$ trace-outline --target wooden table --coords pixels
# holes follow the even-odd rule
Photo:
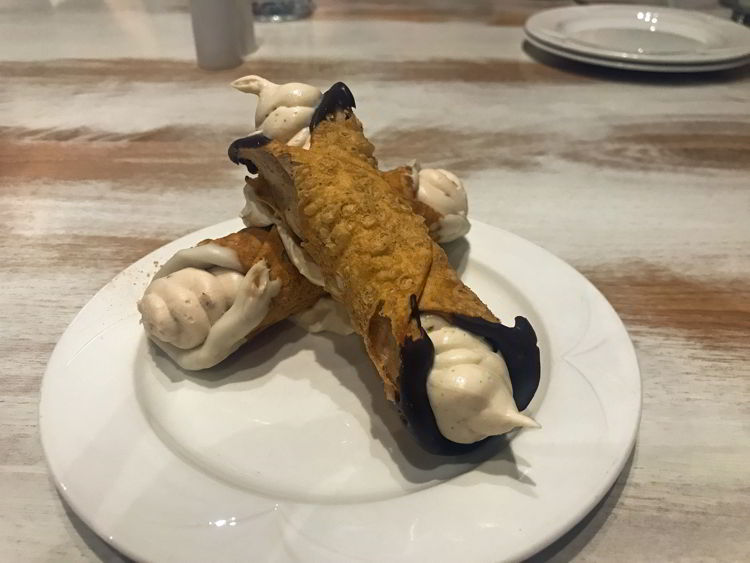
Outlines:
[[[746,70],[703,76],[658,76],[600,70],[546,59],[523,44],[521,24],[531,12],[563,2],[320,2],[312,21],[256,26],[261,46],[241,68],[213,74],[196,69],[188,14],[183,0],[166,0],[135,11],[139,3],[57,2],[3,0],[0,4],[0,240],[2,251],[2,392],[0,416],[0,561],[71,561],[119,558],[61,503],[46,469],[36,428],[39,387],[48,357],[67,324],[98,288],[131,262],[173,238],[237,214],[242,205],[242,170],[226,162],[227,143],[251,129],[252,101],[226,85],[235,77],[256,72],[278,82],[296,80],[324,86],[343,78],[357,95],[358,110],[385,166],[413,159],[454,170],[466,180],[473,218],[508,229],[550,250],[583,272],[611,301],[624,320],[636,346],[643,376],[643,415],[636,450],[606,500],[573,531],[538,556],[538,560],[746,560],[750,551],[750,206],[750,83]]]

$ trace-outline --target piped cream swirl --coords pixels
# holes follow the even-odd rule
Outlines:
[[[420,169],[415,162],[418,177],[416,197],[419,201],[427,205],[443,216],[436,224],[431,225],[431,234],[437,243],[446,243],[457,239],[466,234],[470,229],[470,224],[467,217],[468,207],[468,202],[465,189],[461,180],[453,173],[444,169]]]
[[[448,439],[458,443],[472,443],[493,435],[505,434],[516,427],[539,427],[533,419],[519,412],[513,399],[512,387],[507,367],[502,357],[491,349],[484,339],[452,325],[441,317],[434,315],[422,315],[421,321],[435,348],[434,364],[427,380],[427,394],[440,432]]]
[[[212,326],[232,305],[243,277],[239,272],[222,268],[213,268],[209,270],[187,267],[155,280],[149,286],[138,305],[146,332],[161,341],[172,345],[180,349],[188,349],[198,346],[204,342]]]
[[[147,335],[179,365],[185,369],[196,370],[212,367],[224,359],[245,342],[247,337],[266,317],[272,299],[279,293],[281,286],[279,280],[272,280],[267,264],[262,260],[253,265],[247,273],[243,275],[236,253],[231,249],[211,243],[178,252],[162,267],[146,290],[138,306]],[[237,268],[227,268],[222,266],[235,264]]]
[[[231,85],[240,91],[257,95],[258,99],[255,115],[255,130],[262,133],[267,137],[294,146],[304,147],[309,145],[310,136],[309,127],[311,118],[322,96],[321,91],[313,86],[301,83],[276,84],[259,76],[250,75],[235,80]]]
[[[240,91],[257,95],[258,99],[255,115],[255,130],[270,138],[298,147],[309,148],[310,138],[309,124],[314,111],[322,96],[321,91],[312,85],[301,83],[276,84],[255,74],[236,79],[231,85]],[[412,165],[414,182],[414,197],[440,214],[441,218],[430,226],[431,236],[439,243],[447,243],[464,236],[471,228],[467,217],[468,202],[462,181],[452,172],[442,169],[421,168],[415,160]],[[257,220],[266,220],[256,213],[259,206],[249,198],[243,214],[243,220],[246,215],[253,217],[253,226],[268,226],[271,222],[260,225]]]

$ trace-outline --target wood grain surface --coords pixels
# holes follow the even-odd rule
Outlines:
[[[413,159],[457,171],[466,182],[472,217],[508,229],[550,250],[580,270],[607,296],[623,319],[635,343],[643,379],[643,415],[636,448],[619,480],[601,504],[573,531],[535,557],[536,561],[744,561],[750,556],[750,100],[747,69],[700,76],[661,76],[602,70],[549,58],[524,45],[520,24],[533,11],[565,3],[556,1],[470,2],[424,0],[413,2],[321,1],[313,20],[291,24],[255,25],[260,47],[240,68],[211,74],[195,68],[187,2],[0,1],[0,283],[0,355],[3,359],[0,436],[0,561],[83,561],[120,559],[61,502],[46,470],[37,432],[39,385],[52,348],[73,316],[104,283],[133,261],[175,237],[238,214],[242,206],[242,172],[225,158],[227,143],[251,128],[253,101],[227,86],[234,77],[255,72],[277,81],[306,81],[322,86],[345,79],[357,95],[358,111],[386,166]]]

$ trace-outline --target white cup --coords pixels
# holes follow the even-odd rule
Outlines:
[[[250,0],[190,0],[192,24],[198,67],[208,70],[219,70],[233,68],[242,64],[244,56],[256,49],[252,8]]]

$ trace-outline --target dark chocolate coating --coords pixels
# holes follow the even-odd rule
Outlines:
[[[401,350],[401,377],[399,406],[406,420],[407,425],[419,444],[428,452],[439,455],[457,455],[469,452],[475,449],[488,439],[469,444],[463,444],[451,441],[443,436],[439,430],[427,393],[427,378],[432,368],[435,354],[433,343],[424,330],[420,327],[421,337],[415,341],[407,338]]]
[[[311,131],[329,115],[334,113],[338,110],[346,110],[356,107],[356,102],[349,88],[342,82],[335,82],[323,95],[311,119],[310,127]],[[257,168],[252,161],[239,157],[239,148],[257,148],[266,144],[272,140],[260,133],[255,134],[233,141],[229,147],[228,152],[229,159],[236,164],[244,164],[250,173],[258,173]]]
[[[420,323],[420,338],[416,340],[406,339],[401,351],[400,407],[410,429],[424,449],[436,455],[458,455],[474,450],[494,436],[469,444],[456,443],[444,437],[440,432],[428,398],[426,382],[434,361],[434,345]],[[514,401],[520,411],[526,408],[537,390],[540,380],[540,357],[535,333],[529,322],[523,317],[516,317],[514,327],[507,327],[499,323],[492,323],[479,318],[454,315],[453,322],[456,326],[486,339],[497,353],[501,354],[508,368],[513,390]],[[416,300],[412,295],[412,310],[415,315]]]
[[[513,390],[513,397],[519,412],[528,407],[538,388],[540,381],[540,354],[534,329],[526,318],[519,316],[515,317],[515,327],[507,327],[500,323],[492,323],[480,318],[457,315],[453,315],[453,321],[456,326],[486,339],[491,345],[495,351],[500,353],[507,365]]]
[[[347,110],[356,107],[356,102],[349,88],[342,82],[337,82],[324,93],[311,119],[310,126],[310,131],[313,131],[316,126],[321,122],[325,120],[327,116],[334,113],[338,110]]]
[[[243,148],[257,148],[263,146],[272,140],[261,133],[255,133],[255,134],[242,138],[236,140],[231,143],[228,149],[228,155],[230,160],[236,164],[244,164],[250,173],[257,173],[257,168],[252,161],[239,157],[239,150]]]

